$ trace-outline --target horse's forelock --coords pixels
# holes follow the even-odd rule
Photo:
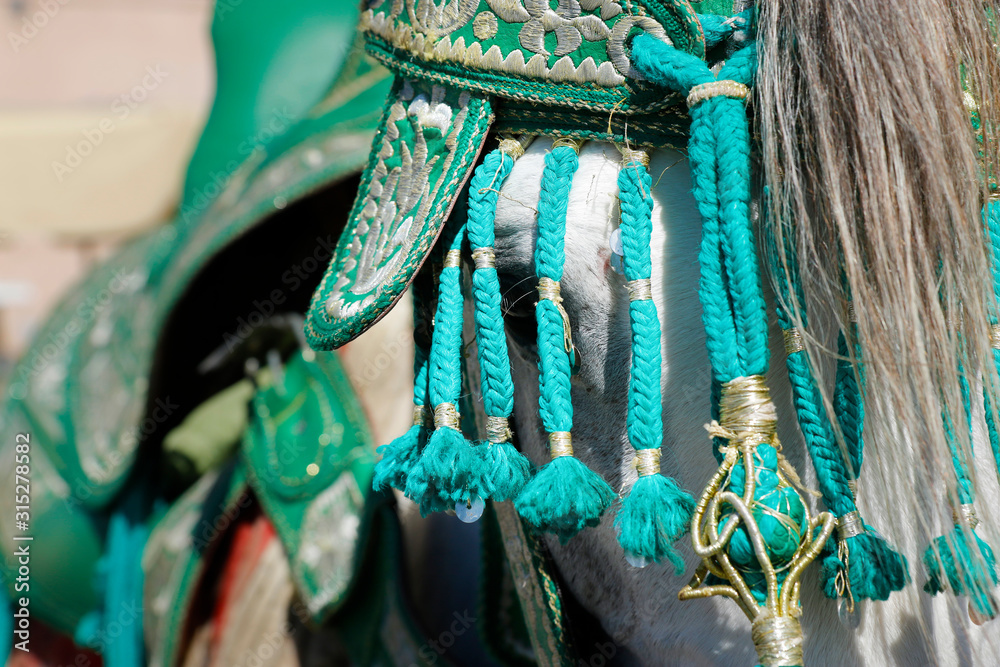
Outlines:
[[[802,266],[806,303],[833,305],[851,295],[869,381],[868,399],[882,418],[870,420],[862,488],[876,506],[889,507],[888,490],[906,488],[903,516],[885,516],[885,523],[919,522],[930,537],[951,524],[948,497],[955,492],[956,477],[942,413],[958,424],[965,424],[962,373],[972,382],[972,405],[981,404],[976,379],[996,387],[988,313],[996,304],[980,209],[988,192],[982,173],[997,174],[997,92],[1000,88],[1000,64],[984,4],[973,0],[838,2],[801,0],[762,5],[757,120],[763,145],[764,180],[770,192],[770,226],[776,237],[794,243]],[[978,103],[981,143],[977,144],[966,90]],[[968,428],[953,429],[960,450],[969,453]],[[814,361],[824,353],[822,341],[807,341]],[[996,516],[982,528],[996,544]],[[781,252],[767,263],[786,271]],[[979,457],[989,457],[988,448],[976,446]],[[847,312],[834,308],[846,326]],[[997,511],[984,505],[979,513]]]

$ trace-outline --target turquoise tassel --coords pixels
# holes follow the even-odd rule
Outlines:
[[[146,525],[131,518],[137,513],[142,501],[141,492],[132,489],[124,502],[123,507],[112,514],[109,522],[106,551],[98,565],[99,586],[103,599],[103,609],[86,615],[79,623],[74,634],[78,642],[95,647],[101,646],[104,664],[110,667],[140,667],[144,662],[144,649],[142,631],[142,618],[143,572],[141,566],[142,553],[148,536]],[[112,635],[107,629],[111,623],[122,625],[123,631]]]
[[[967,532],[962,526],[956,525],[950,534],[936,538],[928,547],[923,556],[923,562],[930,576],[923,589],[932,595],[950,589],[955,595],[967,595],[973,608],[982,617],[992,619],[998,615],[997,604],[990,594],[990,589],[998,584],[995,555],[991,547],[971,530]],[[973,555],[968,540],[968,533],[974,538],[977,554]]]
[[[483,484],[487,497],[496,501],[514,500],[519,495],[531,477],[532,467],[530,461],[508,441],[497,443],[489,443],[485,449],[485,469]]]
[[[372,486],[375,491],[386,490],[390,488],[405,489],[409,473],[413,466],[420,457],[420,452],[426,444],[428,435],[427,429],[422,425],[413,424],[405,433],[386,445],[379,446],[376,451],[383,457],[376,464],[373,477]]]
[[[419,505],[422,513],[454,507],[455,503],[468,501],[482,493],[482,476],[484,469],[483,447],[474,447],[461,433],[456,405],[461,392],[463,302],[461,282],[461,250],[465,235],[465,222],[454,216],[448,222],[442,242],[447,249],[439,280],[440,288],[429,360],[429,397],[435,408],[435,428],[419,458],[409,471],[404,493]]]
[[[439,499],[448,509],[457,503],[466,501],[474,495],[481,495],[482,478],[486,462],[481,454],[482,448],[471,446],[461,432],[446,426],[435,429],[420,457],[418,465],[411,471],[405,494],[419,503],[419,499],[429,495]],[[431,504],[423,507],[436,507],[439,505]]]
[[[597,526],[601,516],[614,499],[615,495],[610,487],[601,477],[572,455],[558,456],[540,469],[516,499],[515,508],[527,522],[539,530],[556,534],[563,544],[584,528]]]
[[[538,210],[538,236],[535,253],[536,272],[539,278],[539,301],[536,306],[540,379],[539,408],[544,426],[549,435],[551,460],[526,485],[514,503],[522,517],[537,529],[555,533],[563,543],[585,527],[596,525],[615,497],[614,492],[602,478],[573,456],[570,436],[572,417],[569,323],[558,292],[565,259],[564,246],[566,213],[573,176],[578,166],[578,142],[559,140],[545,159]]]
[[[676,575],[684,571],[684,562],[672,547],[678,536],[688,531],[695,500],[671,479],[659,474],[640,476],[623,500],[614,524],[619,530],[619,542],[626,553],[656,562],[666,559],[673,563]]]
[[[512,139],[502,139],[499,148],[488,154],[473,176],[469,193],[468,237],[476,267],[472,276],[478,356],[482,379],[481,384],[484,408],[488,421],[489,439],[479,444],[486,459],[483,487],[487,497],[499,501],[514,499],[530,479],[531,463],[509,442],[510,434],[508,421],[513,409],[513,386],[501,305],[500,285],[494,262],[495,220],[499,191],[512,169],[515,159],[524,151],[521,143]]]
[[[650,255],[652,216],[651,178],[644,164],[648,159],[645,153],[626,149],[619,180],[622,242],[624,248],[623,269],[630,286],[630,316],[632,331],[632,363],[630,383],[628,425],[629,439],[636,451],[639,477],[623,500],[614,524],[618,528],[619,542],[626,553],[645,562],[669,559],[679,575],[683,570],[683,562],[671,545],[687,531],[695,504],[693,497],[678,486],[675,481],[660,474],[659,458],[662,443],[661,336],[660,324],[650,285],[651,269]]]
[[[909,581],[907,559],[896,551],[879,535],[871,527],[866,525],[866,532],[847,539],[848,563],[844,563],[836,552],[831,549],[825,550],[821,568],[820,579],[823,592],[828,598],[835,599],[839,596],[836,584],[836,577],[846,568],[852,594],[856,599],[887,600],[891,593],[902,589]]]

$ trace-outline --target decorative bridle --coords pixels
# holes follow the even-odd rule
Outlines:
[[[583,141],[610,140],[620,148],[619,194],[622,266],[628,292],[632,347],[627,426],[638,478],[623,495],[613,523],[628,561],[637,567],[666,560],[684,569],[673,543],[689,530],[701,564],[680,599],[721,595],[733,599],[753,622],[753,638],[762,665],[802,665],[800,577],[808,564],[822,556],[821,586],[829,598],[840,598],[849,621],[857,599],[883,600],[908,582],[907,562],[861,517],[854,499],[863,458],[864,382],[860,343],[853,325],[840,334],[841,357],[830,418],[802,343],[808,319],[793,251],[784,247],[787,268],[774,269],[779,283],[778,307],[798,421],[816,470],[820,494],[829,511],[810,515],[798,476],[782,455],[776,432],[777,416],[765,380],[769,360],[767,316],[751,209],[752,139],[746,111],[758,65],[753,9],[733,16],[696,15],[686,2],[588,0],[555,10],[513,0],[459,0],[439,5],[427,0],[373,1],[361,20],[370,52],[398,75],[347,230],[310,311],[307,333],[313,346],[328,350],[357,336],[393,305],[426,259],[437,290],[415,291],[416,331],[433,333],[416,337],[413,426],[383,448],[373,486],[400,489],[426,513],[454,509],[462,520],[478,519],[485,500],[511,501],[527,524],[565,540],[598,523],[618,497],[608,483],[573,454],[570,377],[578,360],[561,294],[567,205]],[[699,290],[713,379],[711,437],[719,468],[697,500],[662,472],[661,331],[651,283],[650,242],[653,204],[648,149],[676,145],[685,134],[694,195],[703,225]],[[514,395],[493,246],[497,199],[515,163],[535,136],[554,136],[542,173],[535,255],[539,405],[552,459],[536,471],[510,440]],[[971,546],[972,498],[961,496],[954,533],[928,548],[929,589],[968,593],[981,618],[997,614],[988,592],[996,580],[992,551],[977,537]],[[463,260],[469,259],[486,439],[472,440],[459,409],[463,388]],[[474,166],[492,128],[500,135],[499,145]],[[1000,239],[1000,212],[987,209],[992,239]],[[705,51],[727,54],[723,61],[709,62]],[[960,480],[965,463],[955,457]]]

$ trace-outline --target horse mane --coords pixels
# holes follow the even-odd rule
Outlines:
[[[990,193],[987,179],[997,168],[997,92],[1000,88],[1000,62],[991,12],[980,0],[938,0],[841,2],[800,0],[761,3],[756,111],[768,211],[766,224],[776,241],[768,263],[772,272],[790,272],[786,247],[796,249],[807,308],[825,310],[847,331],[851,325],[845,303],[849,295],[856,318],[868,383],[867,398],[878,417],[868,421],[865,478],[862,484],[869,506],[891,515],[889,494],[896,498],[896,516],[884,516],[888,526],[911,521],[929,536],[950,525],[957,481],[950,446],[971,462],[972,453],[963,383],[970,384],[973,419],[982,420],[980,381],[994,398],[999,387],[990,338],[990,313],[997,313],[989,249],[984,232],[982,208]],[[830,342],[815,332],[804,341],[815,369],[830,369]],[[983,525],[996,545],[996,514]],[[990,449],[977,444],[977,455],[988,458]],[[978,106],[978,130],[970,119]],[[980,513],[997,510],[980,503]],[[899,507],[900,496],[914,506]]]

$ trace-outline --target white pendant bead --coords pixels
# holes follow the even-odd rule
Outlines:
[[[469,501],[457,503],[455,507],[455,514],[463,523],[473,523],[479,520],[484,512],[485,508],[485,502],[478,495],[474,495]]]
[[[846,598],[840,598],[838,602],[838,617],[842,625],[849,630],[855,630],[860,626],[862,613],[862,605],[860,600],[856,600],[851,611],[849,603]]]
[[[651,559],[643,556],[626,552],[625,557],[626,562],[633,567],[640,569],[644,568],[652,563]]]

